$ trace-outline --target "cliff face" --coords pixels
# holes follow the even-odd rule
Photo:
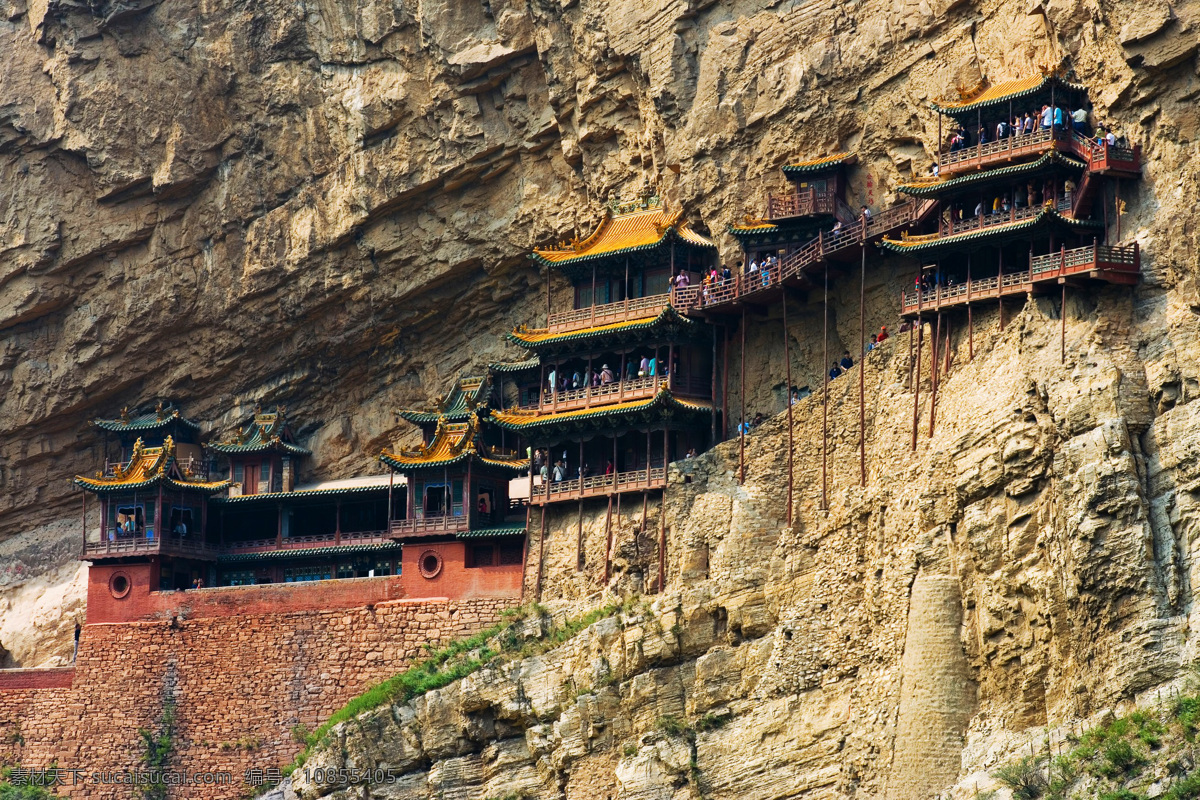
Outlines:
[[[286,403],[324,476],[366,471],[379,446],[402,433],[390,410],[442,392],[456,373],[509,355],[499,334],[516,324],[541,320],[541,279],[523,258],[533,244],[590,227],[607,195],[660,175],[665,193],[718,233],[783,183],[776,169],[788,159],[852,147],[861,155],[850,193],[880,208],[899,179],[926,170],[937,129],[926,103],[986,77],[1002,81],[1066,59],[1093,92],[1097,115],[1145,146],[1145,177],[1122,191],[1121,237],[1141,242],[1146,276],[1136,291],[1070,292],[1066,306],[1066,364],[1060,364],[1057,302],[1031,299],[1000,334],[994,313],[977,315],[973,346],[955,329],[954,367],[939,391],[938,426],[910,451],[913,405],[906,342],[896,340],[868,361],[868,488],[857,488],[857,398],[850,380],[831,389],[831,511],[819,512],[821,399],[807,400],[795,424],[797,521],[783,525],[787,440],[779,417],[753,438],[746,484],[735,481],[736,446],[726,444],[668,492],[668,594],[659,600],[659,662],[628,656],[597,696],[608,710],[540,745],[534,727],[593,702],[560,698],[553,712],[512,711],[511,729],[474,728],[422,762],[503,754],[504,741],[556,759],[630,796],[668,796],[692,786],[688,736],[647,737],[663,717],[731,713],[731,723],[693,737],[699,785],[715,796],[779,796],[774,774],[826,792],[918,797],[985,763],[1013,732],[1092,712],[1168,681],[1196,655],[1192,621],[1197,519],[1197,246],[1200,12],[1193,3],[749,3],[492,2],[214,5],[177,0],[95,3],[6,0],[0,30],[0,337],[0,527],[27,553],[64,534],[40,524],[77,508],[67,479],[103,459],[86,418],[166,395],[211,427],[229,428],[257,402]],[[585,540],[590,571],[574,574],[573,536],[551,536],[546,598],[585,598],[597,590],[598,511]],[[781,374],[776,317],[756,319],[747,368],[747,407],[770,412]],[[791,318],[797,374],[815,386],[822,369],[821,326],[811,303]],[[893,322],[896,265],[869,261],[869,321]],[[832,349],[857,340],[857,285],[834,285]],[[651,641],[627,630],[596,634],[611,663]],[[34,664],[54,648],[31,635],[15,661]],[[591,656],[562,652],[563,674],[590,674]],[[494,693],[511,692],[513,676],[496,675]],[[63,631],[56,619],[40,629],[48,642]],[[70,561],[69,547],[35,571]],[[462,706],[455,713],[500,707],[491,701]],[[918,413],[928,423],[928,383]]]

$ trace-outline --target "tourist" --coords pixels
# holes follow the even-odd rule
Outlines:
[[[550,468],[544,460],[540,468],[539,475],[543,484],[549,483],[550,477]]]
[[[758,428],[763,424],[764,420],[764,416],[761,412],[757,412],[755,416],[752,421],[752,428]]]
[[[848,370],[854,366],[854,362],[850,355],[849,351],[844,351],[844,354],[840,362],[840,366],[841,366],[843,370]]]
[[[1088,134],[1088,113],[1085,107],[1082,105],[1072,113],[1072,125],[1074,130],[1086,137]]]
[[[682,289],[687,288],[690,284],[690,278],[687,272],[680,272],[675,279],[675,285],[677,289]]]
[[[610,458],[606,463],[605,471],[604,475],[610,475],[614,474],[615,470],[615,466],[612,460]]]
[[[647,377],[650,373],[650,361],[648,356],[643,356],[640,361],[638,373],[638,377]]]
[[[930,166],[930,170],[931,174],[935,179],[939,178],[940,174],[940,165],[936,162],[932,162]]]
[[[840,232],[842,229],[843,222],[839,219],[837,219],[832,229],[832,233],[836,234]]]
[[[1026,112],[1023,119],[1022,128],[1021,127],[1022,133],[1028,135],[1034,133],[1034,119],[1030,112]]]
[[[685,459],[694,459],[697,455],[697,450],[693,447],[689,448],[685,455]]]
[[[981,126],[977,130],[978,140],[978,144],[982,145],[988,143],[987,135],[985,127]]]
[[[866,351],[869,352],[874,350],[878,342],[878,338],[877,334],[872,334],[871,341],[867,344]]]
[[[572,389],[577,389],[582,388],[583,384],[581,374],[576,370],[572,375],[571,386]]]
[[[614,375],[608,364],[603,364],[600,374],[600,381],[601,385],[608,385],[614,382]]]
[[[866,205],[862,205],[860,209],[860,214],[865,224],[869,224],[872,218],[872,214],[870,210]]]
[[[997,123],[996,130],[996,140],[998,141],[1007,137],[1009,128],[1008,122],[1002,119],[1001,121]]]
[[[1043,104],[1040,114],[1040,130],[1048,130],[1052,128],[1053,113],[1048,104]]]
[[[759,270],[759,266],[756,259],[751,259],[748,269],[748,274],[753,277],[757,274]]]
[[[647,375],[650,377],[654,377],[657,373],[657,357],[651,357],[648,362],[648,370]]]
[[[1012,208],[1009,198],[1006,196],[1002,199],[1001,210],[1003,214],[1009,214]]]
[[[1105,136],[1105,142],[1107,146],[1112,147],[1116,145],[1116,137],[1114,132],[1110,127],[1107,132]]]
[[[977,204],[975,208],[974,214],[976,218],[982,217],[984,212],[983,202],[981,199]]]
[[[592,380],[591,382],[592,388],[599,388],[602,384],[601,372],[592,372]]]
[[[557,387],[557,374],[556,369],[552,367],[548,374],[547,385],[550,393],[556,392]]]
[[[738,426],[738,433],[741,437],[751,432],[750,423],[744,420]]]
[[[841,375],[842,371],[835,360],[831,365],[829,372],[829,377],[831,380],[835,379]]]
[[[728,285],[732,280],[732,273],[729,267],[726,265],[723,269],[721,279],[723,285]]]
[[[633,380],[637,375],[637,364],[633,359],[627,360],[626,376],[626,380]]]
[[[763,263],[761,272],[762,276],[762,284],[764,287],[770,285],[771,265],[771,261],[768,257]]]
[[[1063,129],[1064,116],[1062,107],[1056,105],[1053,110],[1053,128],[1056,133]]]
[[[881,326],[881,330],[878,336],[878,342],[882,343],[882,342],[888,338],[886,326]]]
[[[553,480],[555,483],[559,483],[563,481],[565,477],[565,470],[561,461],[556,461],[555,464],[553,474]]]

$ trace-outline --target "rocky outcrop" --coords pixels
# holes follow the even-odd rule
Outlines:
[[[1197,318],[1198,92],[1194,7],[1180,3],[819,2],[493,3],[197,4],[187,0],[120,0],[82,5],[53,0],[5,0],[0,28],[0,335],[0,529],[24,551],[59,534],[33,531],[48,516],[75,514],[68,478],[103,458],[86,417],[167,395],[208,425],[227,430],[258,402],[287,404],[323,476],[363,472],[382,443],[404,435],[391,410],[442,392],[456,373],[510,356],[499,333],[541,317],[541,279],[523,257],[531,245],[590,227],[604,198],[651,178],[712,232],[758,208],[786,159],[850,147],[860,154],[850,192],[876,208],[890,203],[897,181],[926,170],[937,129],[927,103],[986,77],[1000,81],[1065,61],[1094,91],[1097,115],[1145,145],[1145,179],[1107,200],[1113,237],[1140,242],[1146,271],[1142,286],[1029,299],[1000,332],[995,313],[976,313],[973,342],[959,325],[931,436],[928,382],[915,409],[922,431],[913,451],[914,382],[905,341],[896,339],[868,359],[867,486],[859,486],[857,374],[830,387],[827,445],[819,393],[799,406],[793,429],[796,519],[786,525],[787,434],[780,414],[751,437],[745,482],[738,482],[736,442],[689,465],[667,492],[667,585],[652,613],[599,627],[560,653],[492,670],[369,723],[388,727],[332,758],[383,759],[408,777],[385,792],[419,796],[463,786],[482,797],[527,788],[546,795],[778,797],[788,793],[914,797],[954,781],[953,748],[963,746],[959,772],[975,771],[1018,732],[1088,714],[1159,685],[1195,658]],[[585,527],[583,572],[571,536],[549,542],[546,597],[587,605],[600,590],[598,510]],[[782,409],[781,321],[774,310],[753,316],[745,395],[750,411]],[[788,314],[796,382],[819,386],[826,344],[815,292]],[[62,655],[64,622],[11,627],[6,610],[0,642],[22,664]],[[631,517],[622,524],[616,588],[646,583],[654,539]],[[858,342],[858,285],[835,275],[830,296],[830,351]],[[897,260],[871,259],[866,311],[871,326],[894,321]],[[36,565],[47,587],[75,580],[69,547]],[[1065,314],[1065,363],[1056,337]]]

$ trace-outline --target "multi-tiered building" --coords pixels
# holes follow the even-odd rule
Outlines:
[[[450,563],[461,569],[458,579],[475,585],[508,581],[519,592],[526,534],[529,460],[521,454],[519,437],[506,434],[490,422],[489,413],[493,396],[491,375],[460,378],[449,395],[438,400],[433,411],[400,411],[400,416],[422,428],[424,443],[412,449],[384,450],[379,459],[402,478],[408,489],[405,508],[389,522],[389,537],[418,552],[413,562],[424,577],[437,577]],[[505,438],[515,446],[508,448],[502,442]]]
[[[715,437],[714,396],[714,330],[705,323],[686,317],[673,301],[672,282],[682,272],[688,273],[693,287],[716,262],[715,243],[683,221],[681,211],[669,211],[659,198],[646,192],[635,202],[612,206],[591,236],[552,248],[535,250],[533,260],[561,272],[573,285],[573,308],[550,313],[545,329],[516,329],[509,338],[533,356],[529,361],[509,367],[502,377],[516,386],[517,406],[494,410],[490,417],[497,428],[522,436],[529,446],[544,453],[549,480],[534,483],[531,500],[535,505],[631,491],[642,492],[664,488],[667,462],[707,448]]]
[[[921,261],[922,279],[902,296],[902,315],[908,317],[945,308],[1084,281],[1130,284],[1136,282],[1141,262],[1137,245],[1109,244],[1114,230],[1119,238],[1119,204],[1105,200],[1110,186],[1121,178],[1136,178],[1140,173],[1140,148],[1099,137],[1089,126],[1072,122],[1072,113],[1088,109],[1086,88],[1051,74],[1000,84],[955,102],[934,106],[954,126],[975,134],[968,145],[958,144],[938,156],[939,178],[900,186],[902,192],[937,203],[936,230],[882,241],[883,248]],[[1025,114],[1033,120],[1031,131],[1025,131]]]

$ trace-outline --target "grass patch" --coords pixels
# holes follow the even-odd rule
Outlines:
[[[1026,756],[1015,762],[997,768],[992,772],[993,776],[1012,791],[1013,797],[1017,800],[1037,800],[1049,791],[1050,783],[1045,770],[1046,760],[1044,756]]]
[[[502,656],[524,658],[555,648],[599,620],[631,607],[632,599],[622,604],[610,604],[561,623],[549,620],[539,639],[525,640],[522,636],[523,623],[529,618],[550,619],[549,611],[539,604],[506,610],[502,615],[502,622],[436,650],[430,648],[430,655],[406,670],[369,689],[351,700],[311,733],[299,726],[293,729],[293,738],[303,737],[304,748],[292,763],[283,770],[283,775],[289,775],[302,766],[315,749],[329,743],[331,730],[339,724],[384,705],[403,703],[436,689],[442,688],[477,671],[485,665]]]

